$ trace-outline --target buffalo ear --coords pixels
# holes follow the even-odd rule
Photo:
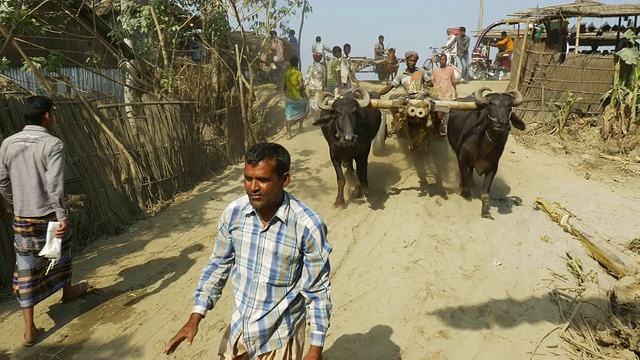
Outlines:
[[[512,112],[510,115],[510,121],[513,126],[517,129],[522,131],[525,130],[525,124],[516,114]]]
[[[324,115],[319,118],[312,123],[314,125],[324,127],[328,126],[331,121],[333,118],[332,114],[328,114]]]

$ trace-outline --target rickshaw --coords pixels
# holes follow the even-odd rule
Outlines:
[[[509,26],[514,25],[518,27],[514,34],[513,30],[506,31],[515,39],[524,37],[525,30],[521,30],[521,22],[517,20],[502,20],[493,23],[486,27],[477,37],[475,45],[473,49],[470,63],[468,67],[468,75],[470,79],[477,80],[501,80],[509,75],[511,68],[511,59],[510,54],[505,56],[501,59],[500,66],[494,68],[489,45],[497,39],[501,30],[494,30],[497,26],[505,25]]]

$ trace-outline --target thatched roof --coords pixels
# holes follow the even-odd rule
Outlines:
[[[565,18],[582,16],[583,17],[594,17],[598,18],[626,16],[635,16],[640,14],[640,4],[621,4],[611,5],[589,0],[576,0],[575,2],[559,5],[542,7],[514,13],[509,16],[524,18],[533,18],[537,19],[550,18]]]

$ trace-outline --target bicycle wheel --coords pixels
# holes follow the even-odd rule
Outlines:
[[[468,70],[467,68],[469,78],[475,80],[485,80],[486,78],[486,66],[480,62],[476,61],[477,62],[473,62],[468,66]]]
[[[433,70],[433,61],[430,57],[429,59],[426,59],[422,67],[426,70],[430,72]]]

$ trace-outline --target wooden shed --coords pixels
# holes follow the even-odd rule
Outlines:
[[[563,102],[568,100],[569,94],[583,99],[573,105],[574,110],[582,113],[595,115],[603,113],[602,97],[613,85],[615,70],[614,52],[622,33],[628,29],[640,32],[637,18],[640,13],[640,4],[630,4],[610,5],[592,1],[578,1],[567,4],[537,8],[515,13],[511,16],[521,22],[528,24],[529,32],[525,37],[517,40],[512,58],[510,87],[517,89],[524,95],[524,103],[516,110],[525,122],[542,124],[555,121],[550,105],[554,102]],[[541,40],[534,40],[532,27],[545,24],[546,34]],[[584,23],[585,18],[591,18],[589,25]]]

